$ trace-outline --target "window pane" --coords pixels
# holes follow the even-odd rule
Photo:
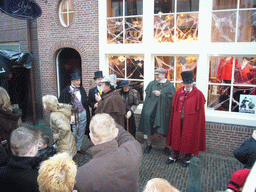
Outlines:
[[[175,11],[175,0],[155,0],[154,7],[154,12],[155,14],[164,13],[174,13]]]
[[[213,83],[226,83],[230,84],[232,79],[234,57],[211,57],[210,60],[210,70],[209,81]],[[237,66],[238,62],[237,58],[236,60],[235,58],[235,66]]]
[[[229,111],[230,93],[230,86],[216,85],[209,85],[208,101],[207,105],[208,109],[224,111]]]
[[[234,112],[246,113],[250,113],[255,114],[256,96],[255,94],[256,92],[255,88],[251,87],[239,87],[235,86],[233,90],[233,94],[232,107],[231,111]]]
[[[116,74],[117,78],[125,78],[125,56],[109,56],[109,74]]]
[[[70,12],[74,11],[73,5],[71,1],[72,0],[67,0],[68,7],[69,11]]]
[[[127,56],[126,62],[127,68],[127,78],[130,79],[143,79],[144,77],[144,58],[141,56]]]
[[[141,0],[125,0],[125,16],[136,15],[142,15],[143,13],[143,1]]]
[[[245,11],[239,11],[239,19],[238,23],[239,25],[238,38],[238,42],[255,42],[256,40],[256,11],[251,10],[247,10]]]
[[[240,8],[256,8],[256,0],[240,0]]]
[[[114,17],[123,16],[123,0],[107,0],[107,17]]]
[[[236,9],[237,7],[237,0],[213,0],[213,10],[217,10],[228,9]]]
[[[155,59],[155,68],[162,68],[166,69],[167,72],[165,77],[170,81],[174,81],[174,57],[172,56],[156,56]]]
[[[132,17],[134,18],[129,18],[125,19],[125,37],[125,43],[142,43],[142,36],[143,32],[142,25],[142,18],[138,17]]]
[[[64,22],[65,26],[68,26],[67,15],[67,13],[62,13],[64,14],[61,14],[62,21]]]
[[[121,43],[122,45],[123,41],[123,19],[111,19],[107,20],[107,43],[109,44],[113,43],[117,44]]]
[[[199,0],[178,0],[177,3],[177,12],[185,12],[198,11],[199,9]]]
[[[163,15],[161,14],[154,17],[154,42],[158,43],[165,42],[175,42],[174,29],[175,31],[174,24],[174,15]]]
[[[179,14],[177,17],[177,32],[176,37],[177,35],[177,42],[187,42],[189,43],[197,41],[198,37],[198,14],[196,13],[192,13],[194,14]]]
[[[236,12],[232,11],[226,11],[224,12],[218,12],[212,13],[212,42],[234,42],[235,40],[236,22]]]
[[[240,64],[236,65],[234,76],[234,83],[237,84],[251,84],[255,85],[255,67],[253,61],[256,59],[254,58],[250,58],[246,57],[240,58],[242,57],[238,58],[239,63]]]
[[[63,12],[67,12],[68,8],[68,1],[67,0],[62,3],[62,7],[61,11]]]

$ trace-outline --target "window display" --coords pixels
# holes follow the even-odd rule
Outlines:
[[[155,0],[155,7],[154,11],[155,15],[154,20],[154,43],[172,42],[171,43],[177,42],[181,42],[192,43],[198,41],[198,26],[199,22],[198,20],[199,0],[194,0],[190,1],[186,0],[181,1],[169,0]]]
[[[234,57],[228,56],[230,57],[210,57],[210,68],[209,72],[210,72],[209,80],[208,103],[207,105],[209,109],[225,111],[237,112],[241,112],[241,95],[246,95],[252,97],[252,95],[255,95],[255,90],[256,86],[255,81],[255,67],[256,69],[255,57]],[[242,101],[245,102],[246,100]]]
[[[142,0],[107,0],[107,43],[110,44],[123,44],[123,43],[127,44],[142,43],[143,31],[143,11]]]
[[[133,56],[119,55],[110,55],[108,60],[109,64],[109,74],[116,74],[118,80],[117,84],[118,86],[122,79],[123,80],[129,80],[132,87],[137,90],[140,94],[141,98],[141,102],[143,101],[144,91],[143,87],[144,81],[144,57],[140,55]]]
[[[256,10],[255,11],[256,3],[252,0],[213,0],[212,24],[212,42],[256,42]],[[240,5],[238,9],[238,1],[240,1]]]

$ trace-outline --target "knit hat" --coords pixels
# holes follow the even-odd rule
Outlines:
[[[239,192],[239,189],[244,186],[246,180],[248,175],[249,175],[250,171],[250,169],[242,169],[240,170],[239,170],[233,173],[231,177],[231,180],[228,185],[227,188],[232,189],[236,192]]]

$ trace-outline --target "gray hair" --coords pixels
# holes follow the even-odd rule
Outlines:
[[[116,127],[114,119],[108,114],[104,113],[100,113],[98,114],[97,114],[91,119],[89,129],[90,127],[90,131],[94,138],[99,142],[100,142],[103,140],[109,140],[109,141],[115,138],[115,132],[117,128]]]

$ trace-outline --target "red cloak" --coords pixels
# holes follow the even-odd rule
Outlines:
[[[167,141],[167,146],[171,146],[172,149],[183,152],[185,154],[191,153],[197,155],[199,154],[199,151],[206,151],[205,127],[205,118],[204,105],[206,101],[202,92],[195,87],[193,87],[192,91],[188,94],[184,101],[185,102],[184,109],[183,127],[181,133],[181,115],[183,103],[180,99],[182,91],[183,91],[184,87],[180,87],[175,94],[173,100],[173,106],[171,114],[171,117],[169,125],[169,131]]]

